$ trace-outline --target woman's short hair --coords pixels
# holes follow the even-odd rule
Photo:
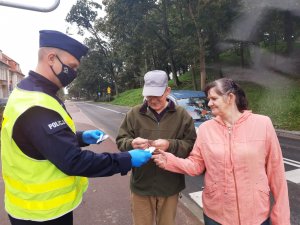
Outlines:
[[[235,82],[232,79],[228,78],[220,78],[222,79],[218,79],[206,85],[205,90],[206,95],[208,95],[209,90],[213,88],[215,88],[216,93],[219,95],[227,95],[231,93],[233,93],[236,97],[236,98],[235,102],[239,111],[241,112],[248,109],[248,101],[245,94],[244,90]]]

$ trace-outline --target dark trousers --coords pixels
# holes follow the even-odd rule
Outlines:
[[[70,212],[56,219],[51,220],[47,221],[40,222],[25,220],[16,219],[14,218],[9,215],[9,219],[11,223],[11,225],[73,225],[73,212]]]
[[[204,219],[205,225],[221,225],[221,224],[213,220],[204,214],[202,215],[204,215]],[[270,225],[270,221],[269,218],[260,225]]]

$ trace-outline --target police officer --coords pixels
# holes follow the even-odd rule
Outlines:
[[[110,176],[117,173],[124,175],[134,167],[138,167],[147,162],[152,157],[149,152],[141,150],[134,150],[127,152],[111,154],[107,153],[98,154],[88,150],[84,150],[80,148],[96,142],[104,133],[99,130],[92,130],[77,132],[72,119],[68,113],[63,103],[56,94],[59,89],[66,86],[72,82],[76,76],[76,72],[80,64],[81,57],[86,55],[88,51],[87,47],[74,39],[58,31],[42,30],[40,34],[40,47],[38,55],[38,64],[35,71],[30,71],[28,76],[19,83],[9,98],[3,117],[1,136],[1,150],[2,170],[5,187],[5,207],[12,225],[31,225],[36,224],[59,225],[73,225],[73,210],[82,202],[82,197],[88,186],[88,181],[86,177],[97,177]]]

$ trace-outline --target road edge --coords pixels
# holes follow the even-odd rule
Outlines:
[[[276,132],[277,136],[289,138],[293,139],[300,140],[300,131],[290,131],[278,129],[276,129]]]
[[[184,206],[204,225],[203,213],[203,209],[199,206],[193,201],[191,200],[183,194],[181,194],[181,198],[180,196],[179,200]]]

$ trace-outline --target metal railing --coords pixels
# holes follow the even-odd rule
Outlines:
[[[0,5],[10,7],[22,9],[35,11],[42,12],[50,12],[54,10],[59,6],[60,2],[60,0],[54,0],[53,4],[49,6],[43,7],[45,6],[41,6],[33,5],[32,3],[32,5],[24,3],[24,1],[21,3],[14,2],[10,1],[0,0]]]

